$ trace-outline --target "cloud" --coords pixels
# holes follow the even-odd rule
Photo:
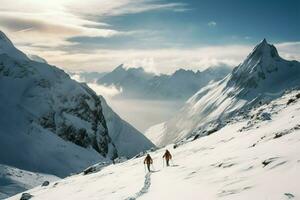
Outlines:
[[[110,71],[118,65],[123,63],[127,66],[134,67],[142,66],[148,71],[156,73],[171,73],[180,67],[194,70],[203,69],[223,63],[231,66],[239,64],[250,51],[252,47],[237,45],[231,45],[227,46],[218,46],[197,48],[185,49],[168,48],[164,49],[130,49],[124,50],[98,49],[91,52],[79,52],[70,54],[66,54],[60,51],[41,51],[37,48],[35,53],[42,52],[38,55],[47,59],[49,63],[54,64],[70,71],[80,71],[78,70],[87,71]]]
[[[98,0],[90,0],[88,4],[85,2],[77,0],[78,1],[73,1],[67,4],[66,3],[66,8],[73,13],[82,15],[86,17],[97,16],[118,16],[122,15],[133,14],[157,10],[168,10],[176,12],[183,12],[189,10],[186,3],[161,3],[156,0],[113,0],[115,1],[107,0],[103,0],[100,4]],[[81,9],[84,7],[86,9]]]
[[[182,12],[187,9],[187,5],[183,3],[163,3],[158,0],[100,0],[91,0],[87,1],[77,0],[54,0],[48,1],[26,0],[11,1],[9,0],[1,0],[0,17],[0,29],[8,34],[17,46],[27,45],[44,47],[44,50],[51,50],[50,48],[62,46],[71,46],[76,45],[76,42],[68,41],[69,38],[80,37],[92,37],[107,38],[121,36],[127,36],[133,34],[137,34],[136,30],[124,31],[116,30],[112,25],[102,22],[106,17],[132,14],[157,10],[167,10],[177,12]],[[65,49],[66,53],[69,50]]]
[[[296,60],[300,61],[300,41],[295,41],[297,42],[289,42],[279,43],[275,44],[278,50],[280,55],[285,58],[291,60]]]
[[[48,34],[69,35],[73,35],[80,34],[81,32],[78,27],[63,24],[55,23],[56,24],[49,22],[24,16],[13,16],[13,13],[0,13],[0,22],[1,26],[13,31],[17,32],[36,31],[42,33]]]
[[[87,83],[87,85],[95,91],[98,95],[102,95],[104,97],[108,99],[109,98],[111,98],[121,93],[122,91],[122,89],[118,89],[117,87],[113,86],[114,85],[108,86],[100,85],[96,83]]]
[[[46,14],[40,14],[37,18],[37,15],[33,13],[21,13],[12,11],[6,12],[0,12],[0,29],[7,33],[9,37],[13,40],[16,45],[22,45],[25,41],[27,46],[29,44],[33,46],[56,47],[63,45],[73,45],[73,43],[67,41],[67,38],[72,37],[85,36],[85,35],[93,37],[112,37],[118,35],[126,34],[126,33],[111,29],[103,23],[94,22],[81,19],[76,17],[76,16],[60,14],[56,15],[54,13]],[[104,28],[95,28],[92,26],[101,26]]]
[[[209,21],[207,25],[210,27],[214,27],[218,24],[214,21],[210,21],[210,23]]]
[[[122,88],[118,88],[113,85],[107,86],[98,84],[95,82],[89,82],[82,77],[79,73],[76,73],[71,75],[71,78],[79,82],[84,82],[91,88],[99,95],[101,95],[106,98],[106,99],[111,98],[121,93],[122,92]]]

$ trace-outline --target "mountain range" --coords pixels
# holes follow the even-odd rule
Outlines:
[[[148,99],[171,100],[185,100],[210,82],[217,81],[225,77],[232,69],[227,66],[221,66],[209,68],[203,71],[199,71],[195,72],[191,70],[180,69],[176,71],[171,75],[163,74],[157,75],[153,73],[147,72],[141,67],[137,68],[125,68],[124,65],[120,65],[111,72],[105,74],[105,75],[98,79],[97,83],[108,86],[112,85],[118,88],[122,91],[118,96],[120,97],[133,98]]]
[[[163,146],[167,144],[179,142],[188,138],[193,138],[208,135],[218,130],[228,123],[232,117],[247,113],[251,108],[268,102],[283,95],[287,91],[300,87],[300,63],[296,61],[287,61],[280,57],[274,45],[268,44],[264,38],[254,49],[241,64],[234,68],[232,72],[222,80],[208,85],[201,89],[188,100],[185,105],[174,117],[167,121],[149,128],[146,133],[147,137],[151,139],[157,146]]]

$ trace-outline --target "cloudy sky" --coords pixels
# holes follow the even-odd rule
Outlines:
[[[249,1],[233,0],[99,0],[19,0],[15,1],[9,0],[0,0],[0,29],[6,33],[19,48],[27,53],[39,55],[51,63],[70,71],[109,71],[123,62],[128,66],[142,66],[148,70],[165,73],[169,73],[180,67],[195,69],[200,69],[221,64],[236,65],[247,55],[254,45],[264,38],[277,46],[281,55],[286,58],[300,60],[300,0],[253,0]]]

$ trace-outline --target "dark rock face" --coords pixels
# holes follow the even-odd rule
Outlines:
[[[89,167],[83,171],[83,175],[86,175],[98,172],[104,168],[105,167],[111,164],[112,163],[104,162],[100,162],[102,163],[98,163],[94,165]]]
[[[44,186],[48,186],[50,184],[49,181],[44,181],[42,185],[44,188]]]
[[[22,193],[22,195],[20,199],[21,200],[28,200],[32,198],[34,196],[28,193]]]
[[[102,112],[101,101],[99,97],[92,91],[84,85],[82,86],[86,93],[80,94],[72,97],[62,96],[59,98],[61,106],[56,110],[52,110],[39,118],[38,123],[44,128],[56,134],[65,140],[85,148],[91,147],[101,154],[102,156],[106,157],[109,151],[109,144],[114,147],[114,145],[111,140],[109,136],[107,127],[106,122],[104,116]],[[67,118],[74,117],[78,120],[80,120],[84,123],[88,124],[88,126],[80,126]],[[117,152],[114,148],[114,153],[110,155],[112,160],[117,156]]]

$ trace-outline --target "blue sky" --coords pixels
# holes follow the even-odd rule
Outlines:
[[[294,0],[267,0],[263,1],[257,0],[248,1],[234,0],[217,1],[217,0],[188,0],[184,1],[176,1],[176,3],[181,3],[177,10],[156,10],[132,14],[127,14],[119,16],[111,16],[104,19],[100,16],[98,20],[112,25],[116,29],[120,31],[142,31],[132,36],[122,36],[111,38],[93,37],[95,38],[83,37],[72,38],[69,40],[84,43],[100,44],[98,46],[109,48],[130,48],[177,47],[187,48],[206,45],[233,44],[254,44],[264,38],[275,43],[300,40],[300,1]],[[175,1],[162,1],[167,3],[171,3]]]
[[[8,34],[19,48],[29,53],[41,55],[51,63],[59,65],[69,70],[100,71],[106,71],[121,63],[134,67],[141,66],[153,71],[169,73],[180,67],[195,69],[208,67],[214,65],[223,64],[234,65],[239,63],[251,50],[256,43],[265,38],[270,42],[276,44],[283,57],[290,59],[299,59],[300,49],[300,0],[254,0],[250,1],[240,0],[140,0],[88,0],[83,2],[78,0],[55,0],[49,1],[27,0],[20,0],[16,3],[8,0],[0,0],[4,6],[0,11],[0,28]]]

